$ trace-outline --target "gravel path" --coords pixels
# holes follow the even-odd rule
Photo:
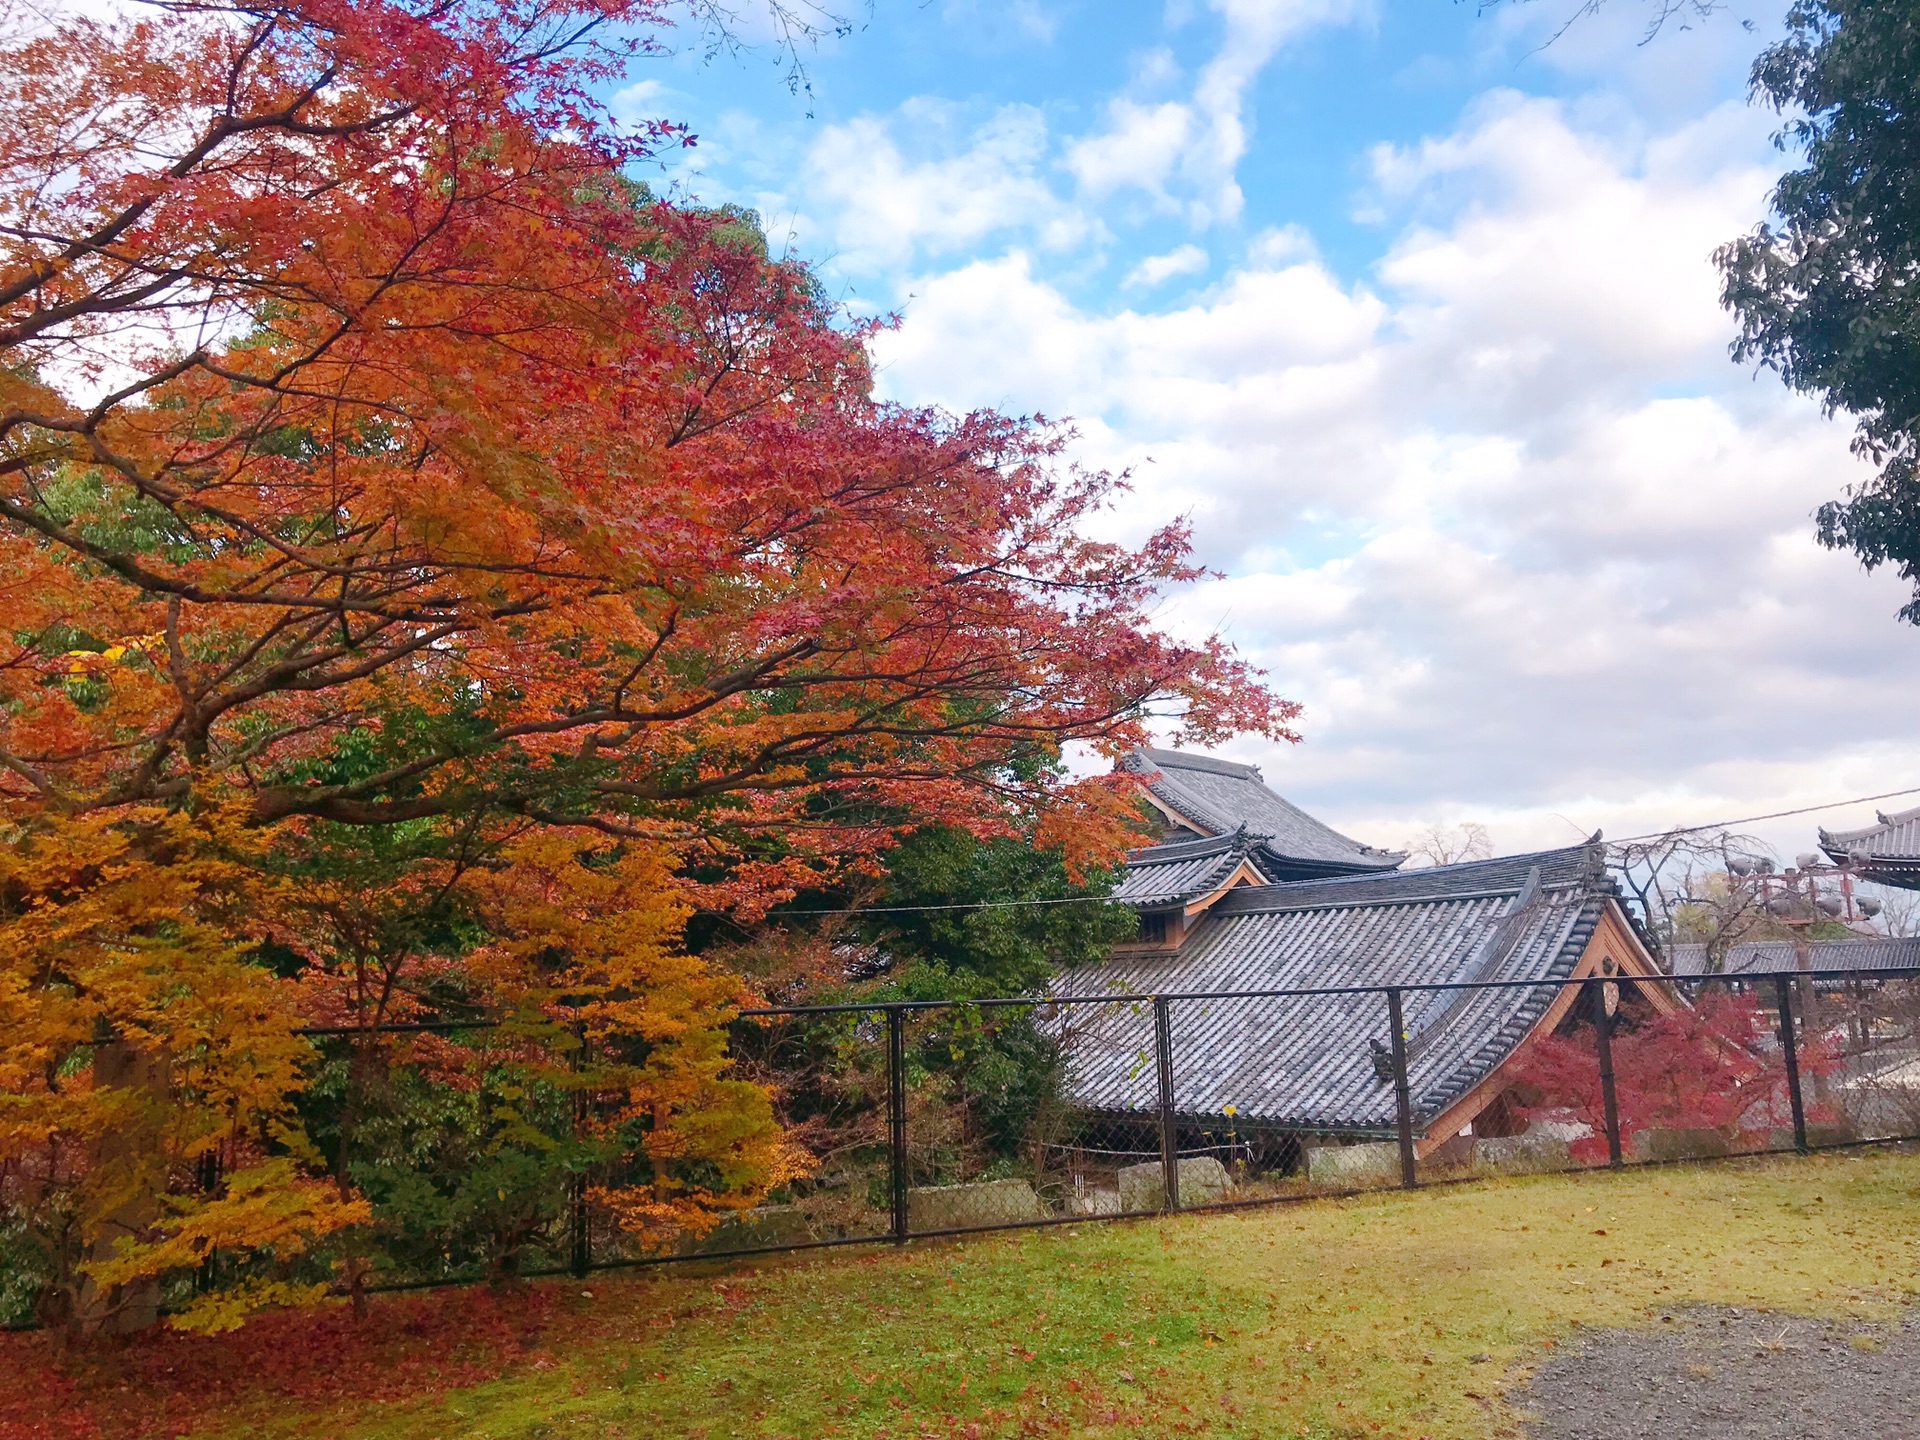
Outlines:
[[[1920,1315],[1911,1315],[1900,1328],[1837,1324],[1767,1312],[1698,1309],[1677,1311],[1648,1330],[1594,1331],[1541,1366],[1526,1386],[1510,1393],[1509,1399],[1532,1418],[1524,1433],[1539,1440],[1749,1440],[1828,1440],[1855,1436],[1886,1440],[1920,1440]]]

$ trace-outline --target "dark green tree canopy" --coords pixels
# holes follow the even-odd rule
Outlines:
[[[1920,7],[1916,0],[1799,0],[1788,16],[1788,37],[1761,54],[1752,73],[1753,93],[1788,117],[1777,143],[1801,153],[1805,164],[1782,177],[1771,198],[1775,219],[1718,251],[1724,301],[1741,321],[1734,356],[1771,366],[1793,389],[1820,397],[1829,412],[1845,411],[1857,420],[1856,449],[1880,466],[1877,477],[1818,510],[1818,536],[1827,546],[1853,550],[1869,568],[1891,563],[1916,588],[1901,617],[1920,625]]]
[[[1032,993],[1043,989],[1055,970],[1102,960],[1114,944],[1133,938],[1138,924],[1130,909],[1104,899],[1117,875],[1097,874],[1075,882],[1058,851],[1037,846],[1024,837],[977,838],[954,826],[930,825],[911,833],[886,858],[887,888],[874,913],[857,928],[885,960],[883,974],[902,998],[939,999]]]

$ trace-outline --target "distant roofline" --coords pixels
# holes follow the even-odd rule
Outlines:
[[[1715,973],[1737,978],[1797,973],[1801,954],[1806,955],[1808,970],[1901,970],[1920,964],[1920,937],[1900,937],[1857,934],[1851,937],[1809,941],[1802,947],[1791,940],[1741,940],[1729,946],[1722,957],[1723,969]],[[1708,946],[1700,942],[1680,942],[1671,946],[1672,973],[1679,978],[1704,978],[1710,974],[1703,968]],[[1830,959],[1836,963],[1815,963]]]
[[[1907,947],[1920,946],[1920,937],[1907,937],[1856,934],[1846,938],[1831,938],[1805,941],[1804,945],[1791,939],[1765,939],[1736,941],[1729,945],[1726,954],[1737,951],[1778,950],[1795,954],[1803,948],[1810,953],[1831,949],[1861,946],[1882,947]],[[1673,952],[1703,952],[1709,947],[1703,942],[1674,942]]]

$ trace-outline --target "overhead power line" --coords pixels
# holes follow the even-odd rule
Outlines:
[[[1920,786],[1910,788],[1743,817],[1669,829],[1607,842],[1611,845],[1623,845],[1664,838],[1675,835],[1698,833],[1779,818],[1784,818],[1872,802],[1920,794]]]
[[[1072,904],[1098,904],[1119,903],[1109,896],[1086,895],[1082,896],[918,905],[835,908],[829,909],[783,910],[770,915],[770,920],[793,916],[819,917],[978,910]]]
[[[776,911],[768,919],[830,917],[972,911],[1077,904],[1118,903],[1103,895],[915,905],[825,908]],[[1920,786],[1689,826],[1681,826],[1605,842],[1610,848],[1686,834],[1727,829],[1736,826],[1920,794]]]

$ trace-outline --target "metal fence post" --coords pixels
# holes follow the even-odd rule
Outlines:
[[[588,1221],[587,1178],[583,1171],[577,1171],[570,1178],[570,1268],[573,1275],[584,1279],[591,1270],[591,1239]]]
[[[1179,1210],[1179,1166],[1172,1066],[1172,1055],[1169,1002],[1163,997],[1154,997],[1153,1004],[1155,1039],[1160,1149],[1163,1177],[1164,1209]]]
[[[900,1005],[887,1006],[890,1160],[891,1232],[895,1243],[904,1244],[908,1237],[908,1186],[906,1132],[906,1084],[904,1054],[904,1011]]]
[[[591,1239],[587,1198],[588,1178],[584,1166],[578,1166],[568,1179],[570,1266],[572,1275],[584,1279],[591,1269]],[[572,1099],[572,1134],[577,1143],[583,1130],[589,1107],[587,1093],[583,1087],[576,1087]],[[573,1055],[572,1067],[577,1073],[584,1068],[586,1053],[584,1027],[576,1026],[577,1043]]]
[[[1586,983],[1590,993],[1608,1147],[1610,1167],[1621,1168],[1623,1161],[1611,1040],[1612,1018],[1607,1011],[1605,982],[1591,976]]]
[[[223,1147],[217,1146],[202,1153],[198,1164],[196,1177],[202,1194],[211,1197],[218,1195],[221,1183]],[[204,1293],[212,1290],[216,1282],[217,1248],[209,1247],[194,1277],[195,1293]]]
[[[1401,989],[1391,986],[1386,992],[1391,1034],[1391,1047],[1395,1092],[1397,1129],[1402,1188],[1415,1189],[1418,1183],[1414,1145],[1411,1102],[1407,1070],[1407,1049]]]
[[[1793,1125],[1795,1150],[1803,1155],[1809,1152],[1803,1096],[1797,1054],[1797,1046],[1792,1008],[1792,983],[1786,974],[1778,974],[1775,978],[1778,1005],[1779,1033],[1783,1049]]]

